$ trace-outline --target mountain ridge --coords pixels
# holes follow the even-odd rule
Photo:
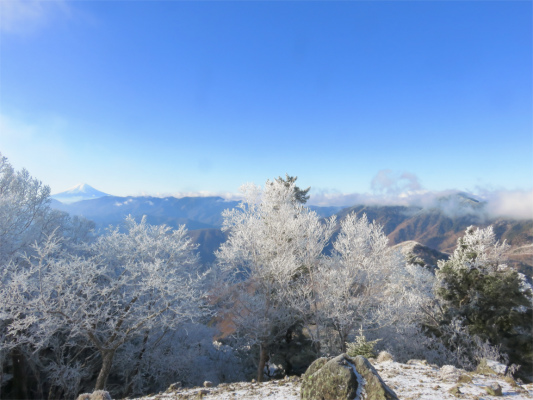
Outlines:
[[[52,195],[51,198],[58,201],[62,203],[68,204],[75,203],[80,201],[96,199],[102,197],[109,196],[109,194],[100,191],[85,183],[80,183],[70,188],[65,191]]]
[[[330,207],[308,206],[322,218],[337,215],[337,233],[340,228],[340,221],[350,213],[355,212],[359,217],[366,213],[368,219],[381,224],[391,246],[408,241],[415,241],[428,248],[443,253],[452,253],[458,239],[471,224],[482,228],[493,224],[495,235],[499,241],[506,240],[511,246],[509,254],[510,264],[530,276],[533,269],[533,247],[527,245],[533,244],[533,219],[525,220],[516,220],[500,217],[491,217],[484,210],[484,203],[460,193],[457,197],[449,196],[442,199],[431,207],[392,205],[357,205],[350,207]],[[214,261],[214,251],[228,236],[220,230],[223,223],[222,211],[238,206],[239,202],[216,196],[206,197],[171,197],[132,196],[122,197],[109,195],[71,203],[62,203],[52,198],[52,207],[71,214],[81,216],[94,221],[99,230],[111,225],[120,225],[128,214],[138,219],[145,215],[149,224],[166,224],[174,229],[185,223],[194,242],[199,244],[202,261],[209,263]],[[514,254],[513,249],[524,246],[523,251]],[[335,234],[326,251],[331,251],[331,242],[335,239]]]

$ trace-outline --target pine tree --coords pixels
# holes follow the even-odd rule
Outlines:
[[[279,183],[283,183],[286,188],[292,187],[294,195],[294,200],[300,204],[304,204],[310,199],[308,193],[312,187],[305,188],[307,189],[302,189],[295,185],[295,183],[298,178],[297,176],[289,176],[287,173],[285,179],[280,176],[275,180]]]
[[[510,362],[522,365],[522,375],[532,376],[533,346],[532,324],[533,310],[532,306],[533,294],[531,288],[523,275],[505,265],[505,253],[508,249],[508,245],[496,242],[492,227],[477,229],[471,226],[466,231],[464,237],[458,239],[457,248],[447,261],[439,262],[437,274],[438,284],[436,292],[442,311],[441,326],[445,326],[453,321],[462,321],[469,334],[489,343],[494,346],[501,346],[501,350],[508,354]]]
[[[360,355],[366,358],[371,358],[376,357],[375,345],[382,339],[378,339],[370,341],[367,340],[363,332],[362,328],[360,327],[358,337],[357,335],[354,342],[348,343],[347,348],[347,354],[351,357],[355,357]]]

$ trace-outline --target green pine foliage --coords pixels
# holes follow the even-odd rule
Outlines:
[[[295,185],[293,186],[294,192],[294,199],[297,203],[304,204],[308,201],[310,196],[308,194],[311,188],[302,189]],[[290,176],[286,173],[286,178],[282,178],[280,175],[276,180],[276,181],[283,184],[288,188],[290,185],[295,183],[297,179],[297,176]]]
[[[480,230],[470,226],[465,232],[465,236],[459,239],[457,248],[449,260],[440,262],[437,277],[439,282],[436,292],[442,311],[440,326],[445,326],[455,320],[461,320],[469,334],[500,348],[502,352],[508,354],[510,362],[522,365],[522,373],[532,377],[533,355],[533,312],[532,303],[533,293],[524,276],[504,264],[507,245],[496,243],[492,227]],[[447,343],[444,336],[442,341]]]
[[[382,339],[377,339],[372,341],[368,341],[364,335],[361,329],[359,331],[359,335],[355,337],[355,342],[347,343],[347,354],[351,357],[355,357],[360,355],[366,358],[373,358],[377,356],[375,349],[375,345]]]

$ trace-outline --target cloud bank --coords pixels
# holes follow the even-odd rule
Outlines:
[[[480,217],[503,217],[515,219],[533,219],[533,189],[525,190],[485,189],[479,188],[476,193],[461,191],[454,189],[439,191],[430,191],[423,188],[417,176],[409,172],[400,173],[389,170],[380,170],[371,181],[372,193],[344,193],[328,190],[312,190],[309,205],[330,206],[379,205],[415,207],[430,209],[439,207],[446,215],[457,216],[469,214],[476,214]]]
[[[487,209],[490,214],[500,216],[521,219],[533,219],[533,190],[526,191],[524,190],[504,191],[500,191],[488,192],[485,196],[487,203]]]

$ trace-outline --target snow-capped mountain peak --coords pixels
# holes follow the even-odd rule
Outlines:
[[[80,183],[63,192],[58,193],[51,196],[54,199],[67,204],[85,200],[95,199],[109,195],[96,189],[85,183]]]

